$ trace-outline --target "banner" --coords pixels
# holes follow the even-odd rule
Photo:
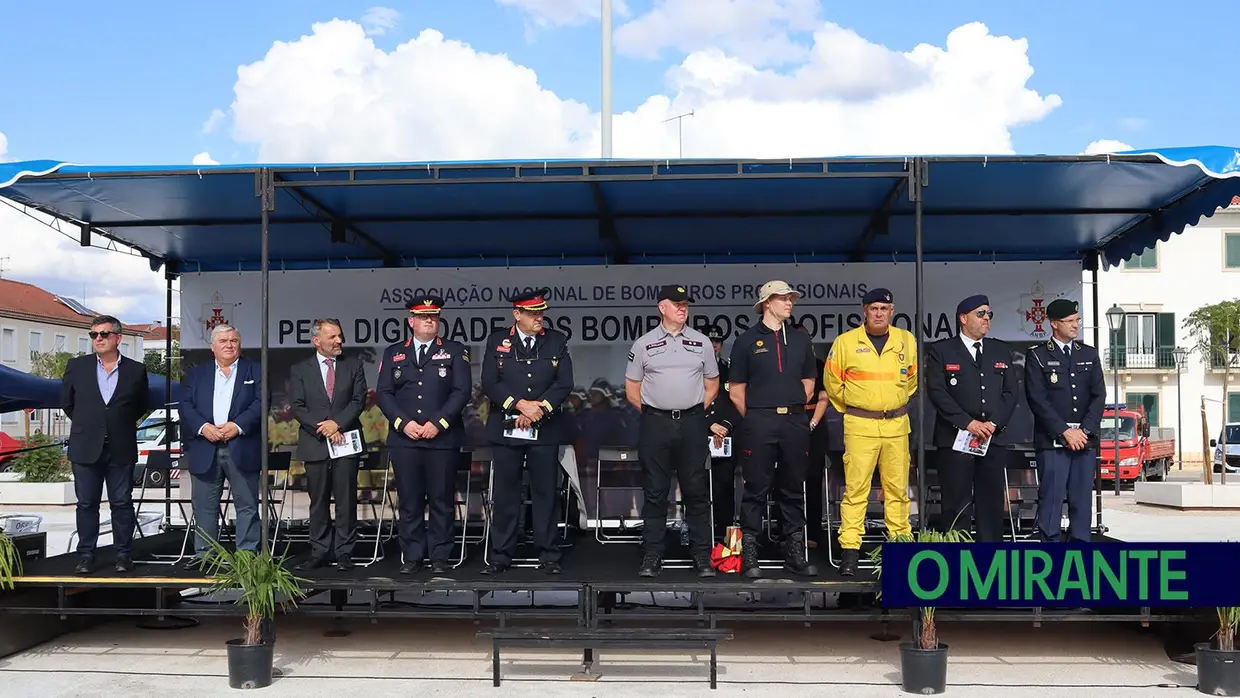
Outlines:
[[[1240,543],[1143,543],[1113,542],[1078,544],[1003,543],[930,544],[887,542],[882,549],[881,600],[885,607],[1114,607],[1137,606],[1168,607],[1228,607],[1240,605]]]

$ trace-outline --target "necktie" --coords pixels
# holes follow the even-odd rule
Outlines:
[[[525,342],[527,352],[532,352],[534,348],[534,337],[526,337]]]
[[[981,353],[981,342],[974,342],[973,347],[973,357],[975,361],[979,361]]]
[[[326,389],[329,399],[333,399],[336,374],[335,376],[335,359],[329,358],[324,360],[327,366],[326,383]]]
[[[427,346],[426,344],[422,344],[419,348],[418,353],[418,364],[420,365],[424,364],[426,360]]]

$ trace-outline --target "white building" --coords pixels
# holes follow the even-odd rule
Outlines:
[[[76,355],[91,352],[89,333],[91,320],[97,314],[75,300],[59,296],[27,283],[0,278],[0,365],[28,373],[31,369],[31,357],[34,352],[66,352]],[[123,325],[124,336],[120,348],[122,355],[141,362],[144,355],[143,334],[149,330],[148,326]],[[64,416],[57,410],[38,410],[31,417],[30,431],[41,430],[47,433],[60,433]],[[26,428],[24,416],[20,413],[0,414],[0,430],[16,438],[25,438]]]
[[[1183,456],[1186,461],[1200,460],[1202,449],[1201,403],[1204,396],[1210,437],[1218,438],[1225,409],[1228,421],[1240,421],[1240,370],[1232,368],[1228,396],[1222,395],[1223,369],[1206,363],[1200,354],[1190,354],[1177,378],[1175,347],[1193,348],[1194,341],[1182,324],[1189,314],[1203,306],[1240,297],[1240,196],[1230,206],[1137,256],[1098,274],[1099,319],[1092,318],[1092,290],[1089,271],[1085,277],[1081,340],[1092,343],[1095,323],[1099,328],[1099,346],[1107,372],[1108,401],[1115,402],[1114,371],[1118,363],[1120,402],[1145,405],[1153,426],[1176,428],[1177,440],[1183,437]],[[1105,313],[1115,303],[1127,313],[1113,350]]]

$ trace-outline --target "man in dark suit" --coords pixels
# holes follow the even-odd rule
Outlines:
[[[311,555],[298,569],[311,570],[329,565],[333,559],[341,571],[353,569],[352,552],[356,537],[357,482],[358,454],[333,459],[328,444],[342,445],[345,435],[354,430],[361,430],[360,416],[365,407],[367,389],[364,368],[360,360],[350,357],[342,357],[343,334],[340,322],[335,319],[314,320],[311,342],[316,350],[313,356],[294,364],[290,372],[290,401],[292,413],[300,425],[294,457],[305,464],[310,504],[309,516]],[[333,535],[330,507],[333,497],[336,504],[336,521]]]
[[[1039,471],[1038,536],[1045,541],[1062,541],[1062,511],[1065,498],[1069,509],[1068,539],[1079,542],[1092,540],[1092,491],[1096,473],[1100,425],[1106,399],[1105,377],[1098,350],[1077,340],[1080,318],[1077,302],[1057,298],[1047,306],[1047,315],[1051,323],[1052,337],[1046,342],[1033,346],[1026,356],[1025,367],[1027,401],[1034,416],[1034,443]]]
[[[389,423],[387,442],[395,477],[400,506],[399,535],[402,553],[401,575],[417,572],[428,557],[432,572],[439,575],[450,570],[448,560],[452,550],[455,492],[455,473],[465,436],[463,413],[472,389],[468,351],[464,345],[438,336],[443,300],[429,295],[408,304],[408,322],[414,336],[389,346],[384,352],[377,379],[376,400]],[[429,508],[429,524],[425,512]]]
[[[215,360],[194,367],[189,371],[178,408],[182,426],[183,457],[192,478],[192,505],[197,531],[194,556],[187,566],[198,566],[210,549],[209,540],[218,540],[221,498],[224,480],[228,481],[236,514],[236,547],[257,552],[260,544],[259,493],[262,448],[267,446],[261,442],[261,384],[259,363],[240,357],[241,340],[236,328],[221,323],[212,329],[210,344]]]
[[[133,474],[138,455],[136,433],[138,421],[148,412],[149,389],[147,373],[143,363],[125,358],[118,351],[122,330],[120,321],[110,316],[100,316],[93,319],[89,333],[94,352],[68,360],[62,383],[62,409],[71,421],[67,458],[71,462],[77,501],[76,522],[79,541],[77,550],[81,558],[75,570],[79,574],[88,574],[94,570],[94,559],[100,527],[99,510],[105,483],[110,505],[113,541],[116,551],[115,569],[119,573],[132,571],[132,541],[136,524],[136,515],[132,498]]]
[[[936,462],[942,497],[942,529],[970,530],[969,504],[976,527],[976,540],[983,542],[1001,542],[1003,535],[1003,517],[1007,496],[1002,435],[1009,426],[1017,404],[1017,377],[1010,348],[998,340],[987,338],[993,313],[986,295],[973,295],[961,301],[956,308],[960,331],[958,335],[929,345],[927,356],[926,377],[927,395],[936,412],[933,434]],[[978,448],[990,441],[984,456],[954,449],[958,434],[967,432]]]
[[[550,289],[545,288],[512,297],[514,325],[494,332],[487,338],[481,373],[482,387],[491,405],[486,427],[487,438],[493,445],[493,517],[488,565],[481,571],[491,576],[508,570],[517,548],[523,501],[522,472],[528,467],[531,498],[534,542],[539,551],[540,569],[549,574],[561,574],[558,532],[559,504],[557,489],[561,472],[558,455],[564,420],[559,410],[573,388],[573,368],[564,333],[546,326],[544,316]]]

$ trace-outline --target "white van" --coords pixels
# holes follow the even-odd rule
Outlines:
[[[1226,436],[1226,465],[1228,473],[1240,472],[1240,422],[1229,422],[1224,427],[1225,433],[1220,433],[1219,439],[1211,439],[1210,446],[1214,451],[1213,464],[1215,473],[1222,473],[1224,461],[1221,442],[1224,435]]]
[[[135,470],[135,485],[141,486],[144,477],[148,488],[165,486],[165,471],[154,471],[147,473],[145,467],[150,452],[168,450],[170,444],[170,457],[174,465],[179,459],[181,448],[179,437],[179,414],[177,410],[158,409],[151,412],[139,426],[137,434],[138,448],[138,461]],[[179,476],[179,471],[173,470],[170,475],[174,486]]]

